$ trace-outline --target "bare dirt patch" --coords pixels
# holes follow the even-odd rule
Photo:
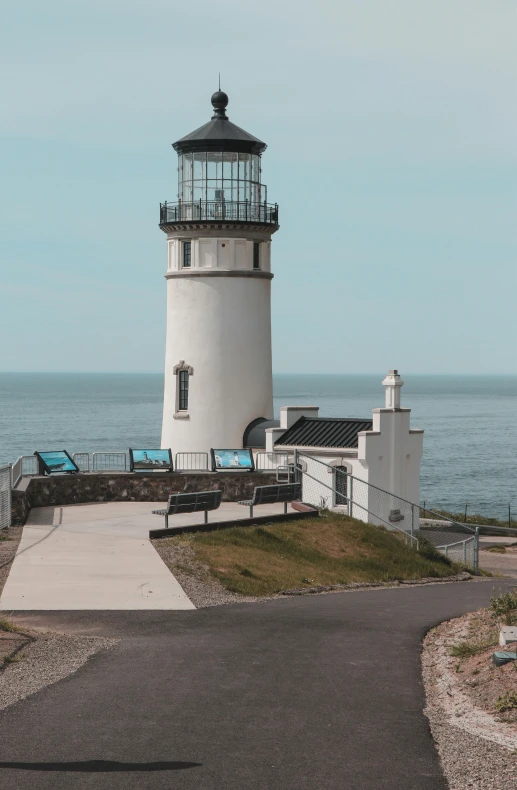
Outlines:
[[[422,656],[423,674],[427,697],[426,711],[451,790],[466,790],[473,787],[482,790],[501,790],[509,784],[514,787],[517,768],[517,709],[510,707],[503,712],[499,701],[512,698],[511,693],[517,689],[517,661],[498,668],[492,662],[493,651],[501,650],[498,645],[499,624],[513,614],[482,610],[440,625],[427,635]]]
[[[505,695],[517,694],[517,662],[512,662],[500,667],[494,666],[492,659],[494,651],[504,649],[498,646],[499,626],[494,624],[494,620],[490,612],[484,610],[471,617],[467,625],[467,644],[480,645],[477,654],[458,659],[455,665],[455,672],[462,675],[463,689],[475,706],[494,715],[496,720],[514,723],[517,737],[517,700],[514,708],[510,707],[506,710],[501,710],[501,702]],[[508,646],[503,650],[517,651],[517,643]],[[480,649],[486,644],[486,649]]]

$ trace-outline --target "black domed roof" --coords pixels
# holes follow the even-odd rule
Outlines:
[[[224,91],[218,90],[213,94],[211,98],[211,102],[217,115],[222,114],[222,117],[226,117],[225,112],[226,106],[228,105],[229,99],[228,95]]]
[[[231,122],[228,118],[225,111],[229,100],[225,92],[218,90],[213,94],[211,99],[214,110],[214,114],[209,122],[179,140],[172,145],[179,154],[191,151],[230,151],[260,154],[267,148],[266,144]]]

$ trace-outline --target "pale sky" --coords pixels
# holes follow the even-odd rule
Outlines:
[[[268,143],[262,166],[269,200],[280,204],[280,229],[273,239],[273,351],[275,372],[369,373],[396,367],[407,373],[517,373],[517,161],[517,7],[514,0],[318,0],[280,0],[173,3],[168,0],[95,0],[79,5],[63,0],[3,0],[0,27],[0,149],[2,189],[0,193],[0,371],[162,371],[164,357],[166,236],[158,229],[159,201],[176,199],[176,156],[170,143],[211,119],[210,99],[220,70],[231,120]]]

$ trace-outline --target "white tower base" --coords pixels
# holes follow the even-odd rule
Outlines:
[[[182,246],[186,235],[184,231],[169,231],[169,267],[167,273],[167,327],[163,424],[161,444],[174,452],[207,452],[212,448],[242,448],[244,430],[256,418],[273,419],[270,294],[272,275],[269,270],[269,255],[271,228],[248,228],[247,238],[242,238],[243,228],[226,228],[217,231],[213,228],[190,230],[189,236],[192,252],[192,267],[182,268]],[[189,373],[188,409],[180,410],[180,374],[183,369]],[[261,244],[260,269],[253,269],[253,246],[257,243]]]

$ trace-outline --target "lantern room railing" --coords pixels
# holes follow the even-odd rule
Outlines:
[[[167,202],[160,204],[160,225],[179,222],[210,222],[227,221],[249,223],[263,223],[273,225],[278,225],[278,204],[256,203],[248,201],[205,201],[201,200],[196,202],[185,202],[181,201],[174,203]]]

